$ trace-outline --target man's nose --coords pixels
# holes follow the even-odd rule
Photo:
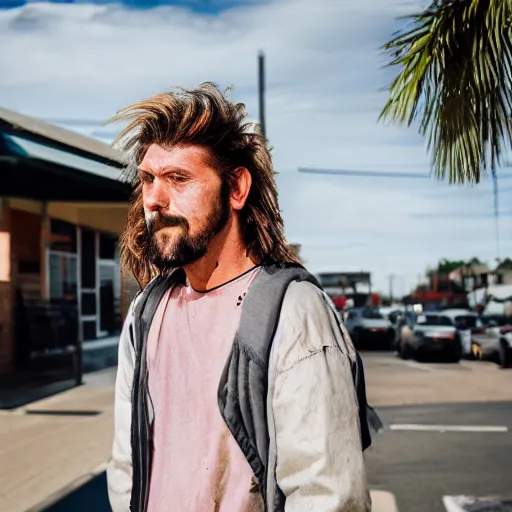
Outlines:
[[[170,199],[169,192],[162,181],[156,178],[151,184],[143,189],[143,196],[144,210],[152,212],[161,210],[165,210],[169,207]]]

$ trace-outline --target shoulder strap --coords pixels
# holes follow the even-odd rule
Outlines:
[[[250,287],[244,300],[239,327],[237,333],[238,339],[251,354],[253,359],[268,369],[271,345],[277,326],[281,310],[281,306],[288,286],[292,281],[309,281],[319,286],[318,282],[307,270],[299,266],[273,265],[263,266]]]

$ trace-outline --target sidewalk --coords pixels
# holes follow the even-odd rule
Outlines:
[[[113,408],[115,369],[109,369],[85,376],[85,385],[31,404],[25,407],[9,411],[0,411],[0,512],[38,512],[79,487],[103,471],[110,457],[113,431]],[[373,512],[398,512],[393,495],[384,491],[376,490],[372,492]]]
[[[30,510],[42,510],[44,502],[80,480],[84,480],[109,460],[111,450],[113,427],[114,371],[110,369],[85,376],[85,385],[31,404],[23,408],[0,412],[0,511],[5,512],[24,512]]]

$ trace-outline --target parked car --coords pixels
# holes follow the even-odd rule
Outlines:
[[[471,339],[472,329],[478,329],[481,325],[477,315],[467,310],[457,310],[453,309],[437,312],[428,312],[414,316],[409,314],[408,321],[403,322],[400,331],[400,339],[398,347],[398,352],[402,358],[417,358],[420,354],[437,352],[445,356],[446,360],[453,362],[459,362],[462,357],[471,355]]]
[[[484,326],[480,331],[472,333],[472,347],[474,355],[479,359],[487,359],[496,361],[502,369],[512,366],[512,319],[501,315],[494,315],[492,316],[482,317],[481,320]]]
[[[366,306],[362,308],[353,308],[349,310],[346,319],[346,325],[350,335],[356,348],[376,348],[388,350],[393,349],[394,335],[394,330],[390,321],[381,314],[379,308]]]
[[[380,306],[378,309],[380,314],[385,318],[389,320],[392,325],[395,324],[399,316],[403,313],[404,309],[402,306]]]
[[[447,309],[442,311],[442,314],[450,319],[452,323],[456,328],[461,340],[462,348],[462,356],[465,358],[473,358],[472,345],[472,337],[473,333],[481,332],[483,325],[481,320],[478,314],[467,309],[457,308]]]

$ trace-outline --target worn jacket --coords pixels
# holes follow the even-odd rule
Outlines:
[[[268,431],[270,435],[269,456],[269,468],[273,468],[273,477],[267,480],[265,503],[273,503],[277,485],[286,498],[285,512],[312,511],[332,512],[336,511],[369,512],[371,508],[361,441],[358,408],[351,369],[351,362],[355,356],[351,341],[329,297],[321,290],[309,282],[293,282],[289,286],[284,299],[270,357],[267,402]],[[132,487],[131,419],[133,374],[136,361],[133,342],[133,303],[124,324],[119,347],[119,363],[116,384],[115,409],[115,426],[112,458],[107,471],[109,498],[114,512],[129,512]]]

